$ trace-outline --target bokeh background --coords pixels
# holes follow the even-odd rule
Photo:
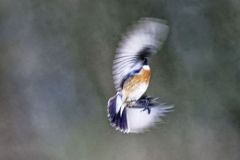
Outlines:
[[[216,160],[220,159],[239,160],[240,156],[240,35],[240,0],[111,0],[0,0],[0,160],[121,160],[125,159],[140,160]],[[116,131],[109,125],[106,115],[106,106],[108,98],[115,93],[111,73],[111,66],[117,44],[129,26],[142,17],[153,17],[166,19],[170,27],[169,37],[161,51],[151,59],[151,64],[153,75],[148,94],[162,97],[162,100],[175,105],[175,111],[171,113],[164,119],[164,123],[158,125],[149,132],[142,134],[122,134]]]

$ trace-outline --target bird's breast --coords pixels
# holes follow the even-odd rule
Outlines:
[[[131,78],[124,84],[123,88],[123,92],[124,98],[125,96],[127,100],[138,100],[146,91],[148,87],[151,75],[151,73],[150,68],[147,68],[143,67],[140,72]]]

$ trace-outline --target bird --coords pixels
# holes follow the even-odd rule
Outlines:
[[[123,37],[118,46],[115,57],[113,61],[113,65],[112,72],[114,84],[116,90],[116,94],[108,100],[107,110],[108,114],[108,118],[112,126],[123,133],[140,133],[145,131],[156,124],[155,123],[160,121],[163,116],[173,108],[173,106],[158,103],[156,98],[146,95],[146,92],[149,86],[151,75],[151,69],[149,63],[150,56],[156,54],[166,40],[169,32],[169,28],[166,21],[161,19],[145,17],[140,19],[137,23],[133,25]]]

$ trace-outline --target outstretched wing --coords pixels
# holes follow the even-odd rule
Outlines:
[[[113,64],[113,78],[116,90],[121,92],[121,85],[122,81],[126,76],[127,75],[134,70],[137,70],[142,67],[142,61],[145,57],[149,56],[157,51],[162,45],[166,39],[168,34],[168,30],[169,30],[168,26],[164,20],[157,19],[153,18],[142,18],[137,24],[132,27],[130,31],[126,34],[120,43],[118,48],[117,49],[115,58]]]

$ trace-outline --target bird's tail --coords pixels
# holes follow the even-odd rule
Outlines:
[[[123,105],[120,94],[116,94],[115,96],[110,98],[108,102],[108,117],[112,126],[124,133],[140,133],[145,131],[149,128],[155,125],[156,122],[160,122],[162,117],[174,107],[172,106],[158,103],[155,98],[149,97],[143,97],[136,102],[133,106],[129,107],[125,106],[124,108],[121,108]],[[147,106],[144,106],[142,102],[144,102],[147,101],[150,112],[144,109]]]
[[[126,112],[126,108],[123,102],[122,101],[122,97],[120,93],[117,93],[117,94],[109,99],[108,104],[108,117],[111,124],[114,127],[122,132],[128,132],[127,116]]]

